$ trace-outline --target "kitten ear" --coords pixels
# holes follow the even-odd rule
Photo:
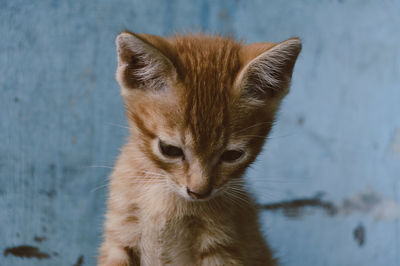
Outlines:
[[[242,95],[252,102],[261,103],[272,97],[276,97],[281,98],[286,95],[289,89],[292,72],[297,58],[301,50],[301,41],[297,38],[293,38],[277,44],[269,43],[260,43],[244,46],[241,51],[242,60],[245,64],[238,76],[236,80],[236,84],[241,91]]]
[[[118,66],[116,76],[118,82],[119,82],[123,94],[133,89],[145,89],[160,90],[166,87],[168,80],[175,79],[176,77],[176,71],[172,62],[161,50],[166,51],[170,48],[168,42],[162,38],[154,35],[136,34],[130,32],[124,31],[117,36],[116,41],[118,56]]]

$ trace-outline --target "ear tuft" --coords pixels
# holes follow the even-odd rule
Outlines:
[[[293,38],[277,44],[263,52],[250,61],[242,70],[238,76],[239,82],[243,95],[251,100],[262,101],[272,97],[283,97],[288,91],[293,70],[296,60],[301,50],[301,41],[297,38]],[[269,47],[270,47],[270,43],[266,43]]]
[[[175,69],[171,61],[154,46],[140,35],[139,35],[125,31],[117,35],[116,42],[118,57],[118,65],[116,77],[121,87],[122,91],[134,89],[151,89],[158,90],[165,87],[168,79],[172,77]]]

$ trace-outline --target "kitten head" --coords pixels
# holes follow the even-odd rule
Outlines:
[[[206,199],[225,190],[243,175],[244,171],[254,160],[261,149],[274,121],[275,114],[283,97],[287,94],[294,65],[301,48],[301,41],[296,38],[279,43],[260,43],[245,45],[228,38],[200,35],[178,36],[171,38],[162,38],[157,36],[122,32],[117,38],[118,62],[117,77],[125,102],[128,120],[132,135],[132,142],[147,162],[151,163],[151,171],[165,174],[172,188],[186,199]]]

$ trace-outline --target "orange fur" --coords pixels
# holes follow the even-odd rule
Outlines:
[[[279,44],[265,43],[246,45],[224,37],[200,35],[177,36],[170,38],[124,32],[117,37],[118,61],[117,76],[125,102],[126,112],[131,134],[119,157],[112,174],[106,219],[104,241],[100,250],[99,265],[276,265],[277,263],[260,232],[257,207],[244,188],[241,177],[246,169],[256,158],[271,128],[279,103],[287,92],[293,68],[301,47],[299,39],[290,39]],[[167,157],[159,146],[160,140],[180,149],[183,155],[179,157]],[[231,162],[226,155],[229,151],[240,152],[240,157]]]

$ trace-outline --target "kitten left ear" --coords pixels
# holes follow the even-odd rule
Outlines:
[[[235,84],[240,90],[242,95],[252,102],[261,103],[272,97],[279,99],[286,95],[289,90],[290,82],[294,66],[297,58],[301,50],[301,41],[297,38],[293,38],[277,44],[269,43],[260,43],[249,45],[243,47],[241,53],[244,58],[245,64],[237,77]]]
[[[116,77],[121,87],[123,95],[133,89],[141,89],[145,90],[149,89],[156,90],[161,90],[165,87],[169,79],[174,79],[176,75],[176,71],[173,64],[166,54],[168,53],[170,48],[168,42],[162,38],[157,36],[144,34],[136,34],[125,31],[120,33],[116,39],[116,43],[118,55],[118,65]]]

